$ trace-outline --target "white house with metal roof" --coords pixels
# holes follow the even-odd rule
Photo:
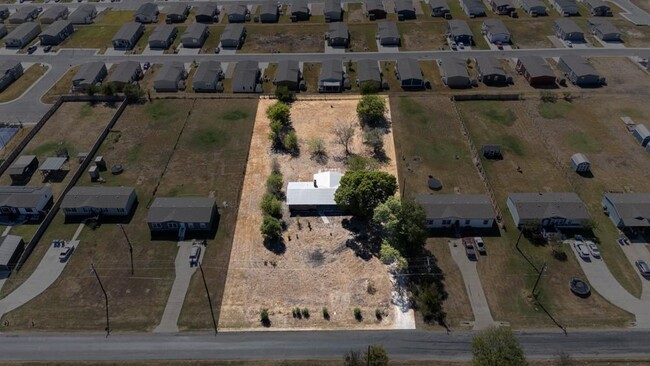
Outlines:
[[[309,182],[289,182],[287,188],[287,196],[286,202],[291,212],[300,211],[315,211],[329,213],[339,212],[339,208],[334,199],[334,195],[344,174],[334,171],[322,171],[313,175],[313,181]]]

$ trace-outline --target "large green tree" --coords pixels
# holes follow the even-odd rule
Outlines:
[[[473,355],[472,366],[520,366],[527,365],[523,349],[509,327],[492,327],[482,331],[475,336],[472,341],[472,351]]]
[[[418,255],[426,239],[427,234],[425,225],[426,223],[426,216],[422,207],[416,202],[410,199],[402,199],[394,196],[389,198],[383,203],[378,205],[375,209],[373,215],[373,221],[381,225],[386,233],[386,239],[390,245],[399,250],[403,255],[408,256]]]
[[[364,95],[357,105],[356,112],[357,110],[357,115],[362,126],[371,125],[381,121],[385,118],[385,114],[387,110],[385,99],[381,97],[376,95]]]
[[[367,217],[372,215],[375,208],[382,203],[395,194],[397,187],[396,177],[388,173],[379,171],[348,171],[341,179],[340,184],[335,193],[335,202],[342,208],[357,216],[363,216]]]
[[[288,104],[281,102],[276,102],[276,103],[268,107],[266,111],[266,114],[270,121],[277,121],[285,125],[289,123],[290,119],[290,107]]]

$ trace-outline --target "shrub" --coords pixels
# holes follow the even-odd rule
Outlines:
[[[430,322],[435,321],[439,323],[443,323],[446,317],[446,313],[443,311],[442,302],[442,295],[438,287],[435,283],[426,284],[417,290],[416,298],[417,306],[421,313],[425,322],[429,323]]]
[[[273,174],[277,174],[281,175],[281,169],[280,164],[276,158],[275,157],[272,159],[271,166],[271,173]]]
[[[293,153],[297,152],[298,148],[298,139],[296,134],[295,131],[290,131],[284,136],[283,141],[283,145],[284,149]]]
[[[126,86],[125,84],[123,91],[125,95],[126,101],[129,103],[141,103],[144,97],[144,91],[136,84],[127,84]]]
[[[407,262],[405,258],[401,255],[399,251],[386,242],[382,242],[380,250],[380,258],[383,263],[390,266],[394,267],[396,272],[401,272],[407,268]]]
[[[303,308],[302,311],[302,315],[305,319],[309,319],[310,315],[309,309],[307,308]]]
[[[281,174],[275,173],[271,173],[267,178],[266,184],[267,192],[277,197],[280,197],[281,195],[282,190],[283,186],[283,178]]]
[[[359,155],[351,155],[348,159],[347,164],[348,162],[348,171],[370,171],[375,170],[377,165],[376,161],[371,158],[367,158]]]
[[[363,140],[364,144],[371,148],[374,154],[378,154],[383,150],[384,146],[383,136],[384,134],[380,129],[376,128],[372,128],[364,130],[364,135]]]
[[[387,109],[386,104],[384,99],[376,95],[364,95],[357,105],[356,111],[360,122],[362,126],[374,124],[383,120]]]
[[[86,89],[86,94],[89,96],[93,96],[99,92],[101,90],[94,84],[90,84]]]
[[[106,96],[114,96],[116,93],[116,88],[114,84],[112,83],[106,82],[108,83],[103,83],[101,86],[101,93]]]
[[[360,322],[363,318],[361,309],[359,307],[355,307],[353,310],[354,316],[356,320]]]
[[[295,97],[295,93],[289,89],[286,85],[281,85],[276,87],[275,95],[278,100],[282,102],[291,102]]]
[[[264,326],[270,326],[270,320],[269,316],[268,309],[262,309],[260,313],[260,320]]]
[[[554,93],[547,91],[542,91],[540,94],[540,95],[542,102],[547,103],[554,103],[557,101],[557,97]]]
[[[282,222],[278,219],[269,215],[265,215],[262,223],[260,227],[260,230],[264,238],[268,240],[272,240],[276,239],[280,237],[283,229],[282,226]]]
[[[373,94],[378,93],[380,90],[380,86],[378,82],[374,81],[365,81],[360,84],[360,92],[362,95]]]
[[[281,122],[277,121],[272,121],[270,124],[270,131],[268,137],[274,147],[280,145],[282,141],[281,142],[283,126]]]
[[[329,311],[327,307],[323,307],[322,309],[322,313],[323,317],[325,320],[329,320],[330,318],[330,316]]]
[[[265,215],[268,215],[280,219],[282,216],[282,204],[280,200],[275,196],[269,193],[265,193],[262,198],[260,205],[260,207]]]
[[[325,144],[324,140],[321,138],[313,138],[308,141],[308,146],[309,152],[313,158],[314,157],[322,156],[326,155],[326,151]]]
[[[377,319],[378,320],[382,320],[383,315],[382,311],[378,308],[376,308],[375,311],[375,316]]]
[[[365,352],[364,357],[365,364],[369,365],[378,366],[387,366],[389,363],[389,358],[384,348],[380,345],[373,345],[368,348],[368,351]]]
[[[300,317],[300,313],[298,308],[292,308],[292,314],[293,318],[298,318]]]
[[[282,102],[276,102],[276,103],[268,107],[266,111],[267,116],[270,120],[272,122],[276,121],[281,123],[283,125],[289,124],[290,120],[290,106]]]

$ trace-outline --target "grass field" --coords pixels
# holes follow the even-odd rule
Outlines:
[[[101,24],[94,24],[77,27],[72,35],[62,43],[61,48],[98,48],[103,53],[108,48],[112,47],[112,39],[119,30],[121,25]]]
[[[318,87],[318,81],[320,73],[321,63],[303,63],[303,77],[307,86],[307,93],[317,93]]]
[[[524,21],[521,19],[503,19],[503,22],[511,33],[511,42],[521,48],[548,48],[553,47],[553,45],[547,36],[550,36],[554,34],[552,27],[552,21],[527,19]],[[518,13],[526,13],[521,11]]]
[[[324,34],[327,30],[326,24],[302,24],[298,26],[294,24],[286,25],[246,25],[247,37],[242,48],[239,52],[244,53],[273,53],[277,52],[286,53],[304,53],[323,52],[324,48]]]
[[[350,34],[350,47],[345,51],[350,52],[376,52],[377,50],[376,36],[377,30],[377,25],[373,23],[374,24],[349,24]]]
[[[400,33],[402,45],[401,49],[412,51],[436,49],[444,44],[444,36],[446,29],[446,23],[440,22],[429,22],[415,21],[413,22],[403,22],[398,24],[398,29]]]
[[[209,53],[214,54],[215,48],[219,45],[221,33],[222,33],[225,26],[218,26],[212,25],[208,27],[210,28],[210,33],[203,46],[201,49],[200,53]]]
[[[0,103],[9,102],[21,96],[35,82],[47,72],[47,66],[39,64],[35,64],[24,70],[23,76],[21,76],[0,93]]]

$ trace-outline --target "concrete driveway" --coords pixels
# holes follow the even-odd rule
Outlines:
[[[644,243],[633,243],[629,245],[622,246],[623,251],[632,266],[634,266],[634,269],[641,279],[642,285],[642,293],[641,298],[642,300],[650,302],[650,281],[642,276],[636,267],[635,262],[638,260],[643,260],[650,265],[650,252],[648,249],[648,245]],[[648,311],[650,312],[650,308]]]

